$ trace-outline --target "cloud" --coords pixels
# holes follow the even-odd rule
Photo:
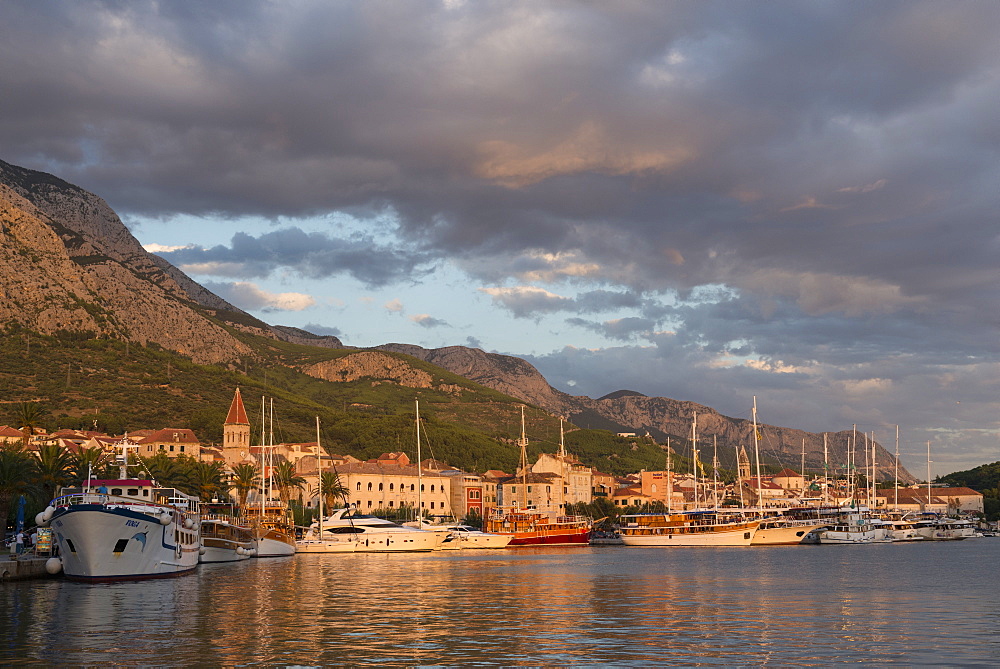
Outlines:
[[[207,249],[191,245],[161,249],[156,252],[188,273],[243,278],[263,278],[282,268],[288,268],[308,278],[324,278],[346,273],[368,286],[382,286],[404,278],[418,277],[427,270],[421,268],[432,261],[427,254],[377,244],[369,237],[349,239],[336,238],[320,232],[307,233],[296,227],[288,227],[255,237],[242,232],[235,233],[229,247],[220,245]]]
[[[1000,70],[998,3],[744,3],[719,8],[717,3],[321,3],[118,3],[84,0],[72,3],[9,2],[0,5],[0,141],[6,161],[51,173],[100,195],[122,216],[173,220],[187,214],[232,231],[249,217],[282,223],[264,234],[235,233],[228,243],[205,249],[165,237],[156,252],[192,274],[245,283],[280,274],[327,280],[345,298],[344,317],[380,318],[397,312],[361,307],[336,279],[350,278],[370,288],[424,285],[455,303],[467,300],[525,319],[532,351],[550,341],[579,345],[544,360],[580,392],[622,377],[622,385],[738,408],[756,388],[774,392],[775,413],[789,418],[861,415],[945,425],[948,447],[984,453],[981,429],[996,415],[997,309],[997,206]],[[846,391],[873,378],[891,382],[893,391],[866,405]],[[958,391],[964,398],[928,412],[914,410]],[[498,333],[472,333],[477,344],[497,348]],[[330,221],[327,231],[304,232],[305,219]],[[608,348],[588,354],[582,347],[602,338]]]
[[[316,301],[312,296],[300,293],[291,292],[283,293],[271,293],[260,288],[253,283],[243,282],[226,283],[206,282],[204,286],[233,304],[243,309],[267,313],[282,311],[303,311],[315,305]]]
[[[521,286],[506,288],[479,288],[481,292],[491,296],[494,302],[508,310],[517,318],[531,317],[540,313],[557,311],[563,309],[572,300],[540,288],[529,286]]]
[[[409,319],[418,325],[425,328],[436,328],[449,326],[446,321],[432,317],[427,314],[417,314],[409,316]]]
[[[383,308],[387,311],[393,313],[402,313],[404,309],[403,305],[400,299],[395,298],[383,304]]]

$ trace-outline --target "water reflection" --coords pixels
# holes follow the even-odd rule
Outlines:
[[[745,664],[828,665],[832,663],[999,664],[1000,650],[994,638],[1000,607],[989,594],[996,578],[989,566],[1000,551],[1000,541],[984,539],[947,545],[812,547],[757,549],[558,548],[406,555],[302,555],[291,558],[203,566],[192,576],[136,583],[82,584],[59,580],[0,585],[0,602],[6,614],[0,627],[0,661],[71,664],[233,665],[250,663],[320,665],[365,664]]]

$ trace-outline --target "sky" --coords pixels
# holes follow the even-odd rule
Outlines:
[[[525,358],[561,391],[595,398],[620,389],[705,404],[729,416],[748,417],[755,397],[760,421],[818,432],[859,428],[895,451],[897,424],[902,463],[922,478],[930,443],[933,476],[1000,460],[1000,227],[998,221],[1000,122],[1000,2],[758,2],[386,1],[41,2],[11,0],[0,4],[0,160],[55,174],[104,198],[145,246],[221,296],[265,321],[337,336],[353,347],[399,342],[433,348],[458,344]]]

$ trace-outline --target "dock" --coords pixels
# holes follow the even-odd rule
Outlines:
[[[46,562],[49,556],[22,555],[18,556],[10,555],[9,557],[0,555],[0,581],[26,580],[31,579],[54,578],[46,569]]]

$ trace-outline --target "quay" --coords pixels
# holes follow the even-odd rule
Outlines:
[[[6,559],[0,556],[0,581],[23,580],[54,577],[46,569],[47,556],[23,555],[19,556],[11,555]]]

